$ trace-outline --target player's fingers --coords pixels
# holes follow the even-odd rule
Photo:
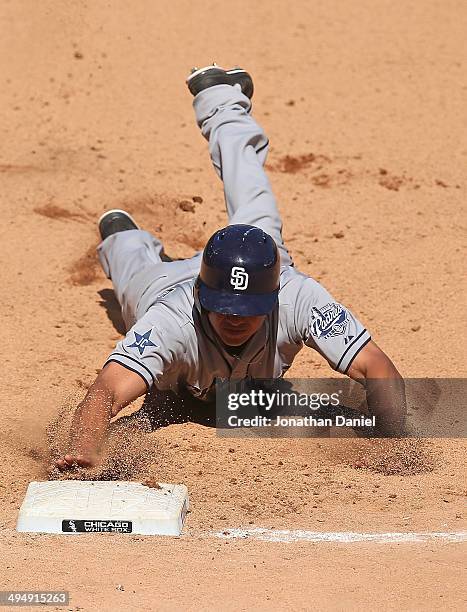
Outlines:
[[[92,462],[89,458],[85,457],[82,455],[78,455],[76,458],[76,462],[79,466],[84,467],[88,467],[92,466]]]
[[[62,471],[71,469],[76,462],[76,460],[77,459],[68,457],[67,459],[60,459],[56,461],[55,461],[54,465],[59,469]]]
[[[63,458],[59,460],[55,461],[54,465],[59,469],[62,470],[66,469],[67,465]]]
[[[83,455],[76,455],[66,454],[63,459],[56,460],[55,464],[60,470],[64,470],[72,468],[73,466],[86,467],[93,467],[93,461],[89,458]]]

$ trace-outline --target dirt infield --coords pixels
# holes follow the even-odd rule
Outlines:
[[[124,330],[110,284],[98,266],[96,219],[107,208],[126,208],[142,226],[161,236],[170,257],[190,257],[225,220],[222,186],[210,164],[206,143],[198,133],[184,79],[191,64],[243,65],[255,77],[254,115],[267,131],[272,146],[267,169],[284,219],[284,238],[298,268],[320,281],[358,316],[405,376],[465,377],[465,323],[462,272],[465,267],[465,220],[467,143],[465,137],[467,9],[461,2],[315,1],[161,2],[14,0],[0,6],[0,138],[1,268],[3,341],[0,448],[0,589],[69,589],[72,610],[360,610],[462,610],[462,567],[466,545],[445,541],[385,543],[275,542],[216,538],[213,532],[257,528],[322,532],[465,532],[465,440],[412,441],[217,439],[213,429],[196,423],[177,423],[150,433],[131,435],[135,417],[114,425],[119,451],[109,469],[114,476],[186,483],[192,504],[183,536],[177,540],[115,535],[66,537],[19,534],[14,530],[18,509],[29,481],[49,478],[47,427],[81,398]],[[289,374],[295,377],[326,377],[334,374],[316,352],[302,350]]]

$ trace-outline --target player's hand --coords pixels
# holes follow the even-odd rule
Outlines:
[[[97,456],[92,457],[89,455],[78,454],[74,455],[70,454],[66,454],[64,457],[59,459],[54,462],[54,466],[63,471],[77,467],[93,467],[97,462]]]

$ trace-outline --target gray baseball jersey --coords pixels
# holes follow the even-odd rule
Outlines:
[[[199,270],[202,252],[185,261],[161,262],[162,243],[145,230],[133,230],[120,232],[108,237],[98,248],[100,261],[108,277],[112,279],[128,331],[126,337],[118,343],[106,362],[117,362],[142,377],[148,388],[187,392],[200,399],[210,399],[216,378],[273,378],[282,376],[291,365],[297,353],[305,345],[317,351],[338,371],[346,373],[357,353],[371,340],[369,333],[350,311],[332,297],[318,282],[296,270],[282,240],[281,221],[271,187],[263,168],[267,155],[268,141],[263,131],[250,115],[251,103],[236,86],[220,85],[203,91],[195,97],[194,106],[198,124],[208,141],[213,165],[223,181],[229,224],[244,223],[259,226],[275,239],[281,258],[281,274],[278,306],[267,316],[263,325],[238,353],[225,347],[216,335],[196,297],[195,280]]]

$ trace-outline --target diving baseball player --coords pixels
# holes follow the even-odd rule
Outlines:
[[[319,352],[335,370],[362,382],[366,388],[368,407],[377,418],[380,431],[386,435],[399,435],[404,431],[405,401],[403,380],[392,362],[371,339],[370,334],[352,312],[336,300],[317,282],[296,269],[282,239],[280,218],[275,199],[263,167],[267,156],[268,139],[251,115],[252,79],[243,69],[226,70],[215,65],[193,71],[186,81],[193,96],[197,123],[208,142],[213,166],[223,182],[229,225],[213,234],[203,251],[186,260],[167,261],[161,242],[148,232],[140,229],[128,213],[113,209],[102,216],[98,224],[103,243],[97,248],[101,264],[113,284],[128,332],[125,338],[119,342],[74,414],[68,452],[54,463],[61,469],[97,464],[110,419],[124,407],[145,393],[171,390],[182,396],[188,394],[200,400],[212,400],[216,379],[276,378],[284,375],[303,345]],[[387,385],[374,384],[376,380],[387,381]]]

